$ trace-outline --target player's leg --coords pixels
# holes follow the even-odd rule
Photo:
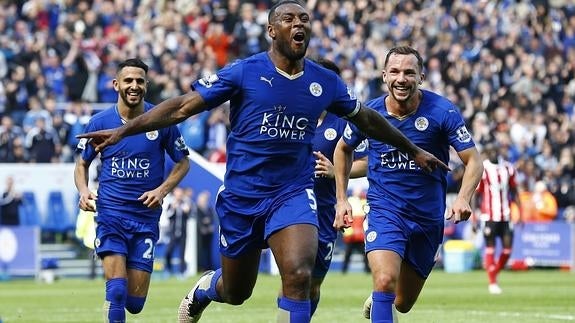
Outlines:
[[[401,265],[401,271],[396,289],[396,298],[394,303],[397,310],[402,313],[406,313],[410,311],[413,306],[416,302],[421,291],[426,281],[421,275],[417,272],[404,260]]]
[[[395,298],[395,291],[401,270],[402,256],[405,252],[408,241],[408,232],[403,231],[407,226],[404,222],[404,218],[379,207],[372,205],[369,212],[365,240],[365,251],[367,254],[369,266],[371,270],[373,285],[373,291],[371,297],[371,313],[363,316],[370,316],[373,322],[393,322],[393,305]],[[365,302],[368,306],[369,300]]]
[[[330,242],[326,242],[320,240],[318,244],[318,250],[314,267],[312,273],[310,292],[310,318],[314,314],[318,307],[321,295],[321,286],[330,267],[335,243],[334,241]],[[283,295],[281,289],[277,301],[279,304]]]
[[[261,252],[264,246],[263,235],[265,216],[261,209],[267,210],[265,202],[260,199],[254,200],[239,198],[224,191],[219,192],[216,202],[216,210],[218,214],[220,226],[220,250],[222,267],[214,271],[207,271],[201,276],[193,288],[189,291],[180,304],[178,315],[180,323],[198,322],[204,310],[212,301],[227,303],[233,305],[240,305],[251,296],[257,277]]]
[[[395,291],[400,274],[402,260],[397,252],[389,250],[370,250],[367,255],[369,264],[370,265],[373,283],[373,291],[371,297],[371,311],[369,314],[373,322],[393,322],[393,306],[396,296]]]
[[[313,316],[319,304],[321,296],[321,286],[325,278],[325,276],[321,277],[313,277],[312,275],[310,290],[310,317]]]
[[[502,251],[498,259],[496,269],[498,274],[505,266],[511,255],[512,250],[513,238],[513,228],[511,222],[500,222],[501,229],[501,233]]]
[[[230,258],[222,255],[221,259],[222,263],[222,267],[214,271],[211,270],[204,273],[180,304],[178,316],[178,322],[183,323],[191,323],[198,322],[204,310],[212,301],[231,304],[232,305],[240,305],[251,296],[257,277],[261,252],[259,249],[253,249],[245,252],[237,258]]]
[[[128,293],[125,308],[132,314],[136,314],[141,312],[144,306],[147,296],[150,284],[151,272],[149,272],[137,269],[128,269]]]
[[[126,266],[128,275],[128,293],[126,301],[126,308],[130,313],[135,314],[140,313],[144,306],[147,296],[149,288],[151,275],[153,271],[154,257],[155,246],[159,236],[159,228],[157,223],[142,223],[134,221],[123,221],[130,226],[131,230],[129,238],[129,251],[126,262]]]
[[[105,322],[125,322],[125,307],[127,296],[127,281],[126,260],[124,256],[119,254],[101,254],[102,260],[102,265],[106,282],[106,287],[104,309]]]
[[[244,252],[240,258],[230,258],[223,256],[221,257],[222,265],[222,277],[219,285],[216,291],[220,296],[222,301],[228,304],[235,305],[241,305],[245,301],[250,298],[257,279],[261,254],[260,249]]]
[[[396,292],[395,307],[400,313],[406,313],[410,311],[416,302],[428,276],[432,271],[438,257],[443,238],[444,220],[442,217],[433,222],[425,223],[418,223],[417,220],[406,220],[406,232],[408,236],[408,242],[401,265],[401,269],[397,285],[395,291]]]
[[[497,284],[497,267],[495,261],[495,245],[496,241],[495,222],[491,221],[486,221],[484,224],[483,231],[485,247],[484,252],[484,262],[489,284],[488,287],[489,292],[493,294],[497,294],[501,293],[499,286]]]
[[[313,316],[319,304],[321,293],[321,286],[329,270],[337,237],[337,231],[333,228],[333,224],[335,216],[333,206],[332,204],[321,204],[317,206],[318,232],[318,248],[314,266],[312,272],[310,291],[310,317]],[[280,295],[278,298],[278,306],[283,295],[280,290]],[[302,198],[309,199],[307,193]],[[306,202],[302,200],[302,204],[306,205]],[[302,210],[302,212],[306,212],[309,210]]]
[[[312,272],[312,276],[310,290],[310,300],[311,304],[310,311],[310,318],[314,314],[318,306],[320,300],[321,294],[321,286],[326,276],[332,261],[333,252],[335,245],[335,239],[331,241],[326,241],[318,240],[318,249],[317,253],[314,267]],[[334,228],[328,228],[332,230]]]
[[[280,299],[279,306],[278,322],[295,323],[305,323],[310,321],[310,314],[311,308],[310,297],[311,274],[315,261],[318,241],[317,232],[317,226],[310,224],[296,224],[284,228],[272,234],[268,239],[268,243],[274,255],[282,280],[282,287],[283,295]]]
[[[105,321],[114,322],[125,322],[125,307],[127,296],[127,269],[126,265],[127,261],[126,256],[128,254],[129,246],[123,237],[126,230],[123,221],[113,216],[107,216],[102,214],[101,219],[96,227],[95,251],[102,260],[102,266],[106,283],[106,287],[104,307],[104,313]]]

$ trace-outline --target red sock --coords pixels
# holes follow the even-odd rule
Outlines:
[[[491,284],[495,284],[496,282],[496,274],[497,276],[496,266],[494,262],[494,247],[486,247],[485,250],[485,268],[487,272],[490,285]]]
[[[506,264],[510,257],[511,253],[511,248],[504,248],[502,252],[499,257],[497,264],[496,271],[499,272],[504,268]]]

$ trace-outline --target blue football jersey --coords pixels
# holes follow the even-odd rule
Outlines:
[[[318,211],[319,233],[320,241],[331,241],[336,238],[337,232],[333,228],[333,224],[335,216],[336,193],[335,180],[331,178],[316,177],[314,180],[314,189]],[[337,143],[345,131],[347,123],[346,121],[328,112],[321,124],[317,127],[315,136],[312,141],[313,151],[319,151],[323,154],[333,163],[333,156]],[[354,153],[354,159],[362,158],[367,152],[365,148],[365,144],[360,144],[356,149]]]
[[[132,219],[141,222],[158,223],[162,208],[149,209],[138,199],[142,193],[155,189],[164,181],[164,172],[165,158],[166,152],[174,162],[178,162],[183,158],[187,158],[188,150],[176,125],[165,128],[135,135],[124,138],[114,145],[106,147],[101,153],[100,159],[102,164],[99,176],[98,199],[96,203],[99,217],[112,214]],[[89,132],[120,127],[124,122],[119,113],[116,105],[110,108],[100,112],[93,116],[86,127],[86,132]],[[86,139],[82,139],[78,145],[82,158],[87,161],[92,161],[98,154],[92,145],[88,144]],[[145,111],[149,110],[154,106],[145,102]]]
[[[407,217],[434,220],[444,216],[446,192],[446,171],[439,168],[430,173],[423,170],[406,154],[400,151],[396,147],[368,138],[368,178],[369,186],[367,198],[370,204],[385,209],[396,211]],[[434,155],[447,165],[449,158],[449,146],[453,147],[457,152],[476,146],[471,135],[466,128],[464,121],[457,107],[447,99],[430,91],[422,90],[423,96],[419,107],[415,113],[404,118],[400,119],[389,114],[385,106],[385,98],[381,97],[371,100],[367,105],[376,110],[415,144]],[[358,145],[366,137],[351,124],[346,130],[343,137],[347,144],[354,146]]]
[[[194,89],[200,94],[209,107],[215,107],[230,100],[230,121],[231,129],[227,143],[227,162],[224,182],[225,188],[237,196],[252,197],[267,197],[274,196],[294,186],[313,186],[313,158],[311,141],[314,136],[318,118],[323,110],[327,110],[340,116],[353,116],[359,109],[359,103],[353,94],[336,74],[309,60],[305,60],[304,69],[301,73],[291,76],[277,69],[265,51],[229,65],[222,69],[218,73],[199,80],[193,84]]]

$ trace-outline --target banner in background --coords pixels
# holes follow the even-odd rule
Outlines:
[[[0,273],[5,278],[12,276],[35,276],[39,272],[40,264],[39,252],[40,236],[38,227],[8,226],[0,226]]]
[[[515,231],[514,242],[511,260],[523,260],[533,266],[548,266],[552,267],[567,266],[572,266],[575,264],[574,255],[575,254],[574,225],[564,222],[554,221],[543,223],[527,223],[515,227]]]

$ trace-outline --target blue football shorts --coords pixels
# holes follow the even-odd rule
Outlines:
[[[337,240],[337,232],[333,227],[333,223],[335,216],[335,210],[334,205],[320,205],[318,208],[318,219],[319,225],[318,234],[319,238],[318,245],[318,250],[315,264],[312,275],[316,278],[325,278],[331,264],[336,238]]]
[[[95,250],[99,257],[103,257],[110,254],[120,254],[126,256],[127,269],[135,269],[151,273],[153,271],[154,255],[154,249],[159,236],[159,230],[158,223],[143,223],[114,216],[107,216],[104,218],[99,215],[95,218],[97,222],[96,231]]]
[[[274,233],[289,226],[297,224],[310,224],[318,227],[315,196],[312,188],[304,188],[297,190],[293,190],[267,198],[247,198],[234,195],[224,189],[220,191],[217,197],[215,207],[220,223],[220,251],[223,256],[230,258],[237,258],[246,252],[267,248],[267,239]]]
[[[421,277],[427,278],[431,272],[435,264],[443,236],[444,219],[438,217],[439,221],[415,221],[411,218],[406,217],[387,209],[375,207],[372,205],[367,216],[368,228],[366,232],[366,253],[375,250],[388,250],[393,251],[400,255]]]
[[[312,274],[313,278],[323,278],[326,276],[331,264],[335,245],[335,240],[329,241],[324,241],[320,239],[318,242],[318,249],[315,263]]]

